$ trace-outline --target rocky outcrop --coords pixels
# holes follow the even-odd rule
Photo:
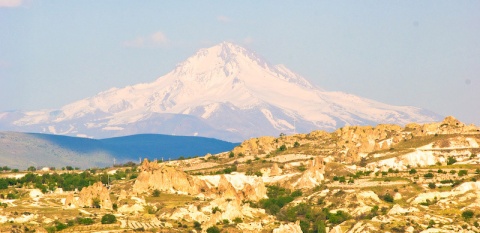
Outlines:
[[[271,170],[270,168],[270,176],[277,176],[282,174],[282,169],[280,169],[277,163],[275,163],[272,166]]]
[[[224,175],[222,175],[221,174],[220,179],[217,189],[218,190],[217,194],[224,198],[238,200],[240,201],[243,197],[242,193],[237,193],[236,189],[234,188],[230,182],[226,179]]]
[[[447,116],[442,122],[430,123],[425,124],[421,125],[415,123],[407,124],[405,129],[412,131],[412,136],[420,136],[440,134],[469,134],[476,133],[476,134],[480,133],[480,129],[474,125],[466,125],[458,120],[452,116]]]
[[[175,193],[181,193],[185,194],[196,195],[207,190],[208,188],[207,184],[202,180],[188,174],[173,167],[158,163],[157,161],[150,162],[145,159],[140,168],[140,173],[133,186],[133,191],[136,193],[146,192],[157,189],[164,192]]]
[[[273,233],[302,233],[302,231],[299,224],[299,221],[298,221],[295,223],[281,224],[279,227],[273,230]]]
[[[73,193],[69,193],[66,198],[64,203],[64,207],[69,208],[75,208],[79,207],[77,205],[77,201],[74,196]]]
[[[259,201],[259,200],[267,197],[266,192],[267,194],[267,190],[263,181],[261,178],[255,178],[254,183],[252,184],[248,184],[250,183],[245,184],[243,191],[244,197],[245,199],[253,201]]]
[[[303,172],[298,180],[296,181],[291,182],[291,188],[296,189],[308,189],[313,188],[318,185],[324,180],[325,168],[324,161],[322,157],[318,156],[313,159],[315,160],[310,160],[309,164],[308,169]]]
[[[100,182],[98,182],[82,189],[79,195],[78,204],[79,208],[80,207],[86,206],[94,208],[98,201],[100,208],[107,209],[112,209],[112,203],[110,197],[110,195],[108,189]]]

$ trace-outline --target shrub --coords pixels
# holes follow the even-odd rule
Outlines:
[[[93,219],[89,218],[77,218],[76,221],[78,224],[85,225],[92,225],[94,223]]]
[[[201,230],[201,223],[197,221],[194,221],[194,228],[198,230]]]
[[[454,157],[450,156],[447,158],[447,165],[451,165],[457,162],[457,161]]]
[[[468,220],[470,219],[474,216],[474,212],[471,210],[465,210],[467,211],[463,211],[462,214],[462,218],[466,219],[464,220]]]
[[[229,154],[229,158],[234,158],[235,155],[234,154],[232,150]]]
[[[458,176],[464,176],[468,174],[468,171],[466,170],[459,170],[458,172]]]
[[[436,188],[436,184],[434,182],[430,182],[428,185],[429,188],[431,189],[435,189]]]
[[[212,212],[214,215],[217,211],[221,212],[220,208],[217,206],[212,209]]]
[[[237,224],[240,223],[244,222],[243,221],[240,217],[237,217],[233,219],[233,222]]]
[[[207,228],[206,232],[209,233],[220,233],[220,229],[218,227],[214,226]]]
[[[387,202],[393,203],[394,199],[389,193],[387,193],[383,196],[383,200],[385,200]]]
[[[424,174],[424,178],[425,178],[429,179],[434,177],[433,173],[429,172],[429,173]]]
[[[416,169],[414,169],[412,168],[409,172],[409,174],[413,174],[417,173]]]
[[[116,217],[112,214],[105,214],[101,219],[101,223],[104,224],[111,224],[116,222],[117,221]]]
[[[160,190],[156,189],[155,189],[152,194],[153,197],[159,197],[161,193]]]
[[[60,231],[65,229],[69,227],[65,224],[60,222],[57,222],[55,228],[57,231]]]

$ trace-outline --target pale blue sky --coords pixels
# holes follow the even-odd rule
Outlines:
[[[423,107],[443,115],[453,115],[467,123],[480,124],[480,1],[244,1],[123,1],[119,0],[87,1],[0,0],[0,111],[15,110],[32,110],[44,108],[58,108],[65,104],[90,96],[112,87],[121,87],[142,82],[150,82],[172,70],[176,65],[200,49],[225,41],[237,43],[255,51],[273,64],[283,64],[326,90],[347,92],[391,104]]]

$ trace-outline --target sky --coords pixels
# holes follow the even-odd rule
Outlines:
[[[282,64],[325,90],[345,92],[394,105],[406,105],[425,108],[444,116],[452,115],[466,123],[480,124],[480,1],[257,1],[163,1],[87,0],[83,1],[39,0],[0,0],[0,111],[54,109],[77,100],[92,96],[107,89],[154,81],[200,49],[213,46],[224,41],[235,43],[254,51],[273,64]]]

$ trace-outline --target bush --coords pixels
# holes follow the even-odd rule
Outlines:
[[[201,223],[197,221],[194,221],[194,228],[198,230],[201,230]]]
[[[209,233],[220,233],[220,229],[218,227],[214,226],[207,228],[206,232]]]
[[[457,161],[454,157],[450,156],[447,158],[447,165],[451,165],[457,162]]]
[[[103,224],[111,224],[116,222],[117,221],[116,217],[112,214],[106,214],[102,217],[101,222]]]
[[[466,170],[459,170],[458,172],[458,176],[464,176],[468,174],[468,171]]]
[[[351,218],[351,216],[347,213],[340,210],[333,214],[329,214],[327,217],[330,223],[335,224],[339,224]]]
[[[471,210],[465,210],[467,211],[463,211],[462,214],[462,218],[466,219],[464,220],[468,220],[470,219],[474,216],[474,212]]]
[[[244,222],[243,221],[240,217],[237,217],[233,219],[233,222],[237,224],[240,223]]]
[[[385,200],[387,202],[393,203],[394,199],[389,193],[387,193],[383,196],[383,200]]]
[[[155,189],[152,194],[153,197],[159,197],[161,193],[160,190],[156,189]]]
[[[57,231],[60,231],[65,229],[69,227],[65,224],[60,222],[57,222],[55,228]]]
[[[435,189],[436,188],[436,184],[434,182],[430,182],[428,185],[429,188],[431,189]]]
[[[424,178],[425,178],[429,179],[434,177],[433,173],[429,172],[429,173],[424,174]]]
[[[94,223],[93,219],[89,218],[77,218],[76,221],[78,224],[85,225],[92,225]]]
[[[214,214],[218,211],[219,212],[221,212],[220,208],[217,206],[212,209],[212,213]]]

